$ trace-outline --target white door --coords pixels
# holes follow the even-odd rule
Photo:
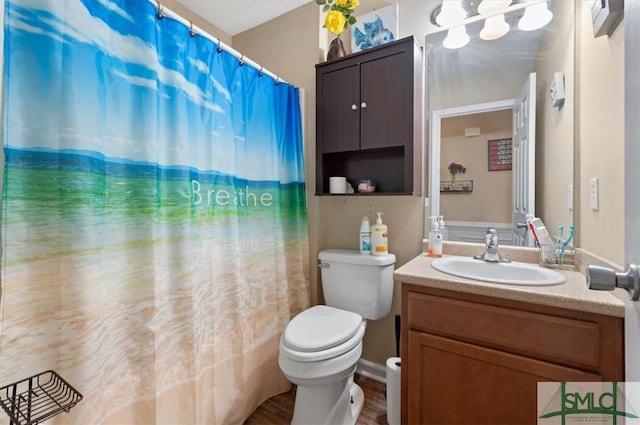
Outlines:
[[[613,270],[587,267],[587,281],[591,288],[610,289],[616,286],[628,286],[630,290],[625,302],[625,382],[640,382],[640,301],[631,300],[631,294],[640,295],[640,275],[637,271],[640,264],[640,187],[640,132],[640,56],[636,54],[640,49],[640,3],[636,0],[626,0],[624,5],[625,47],[625,195],[624,199],[625,219],[625,262],[627,266],[627,272],[631,271],[628,277],[621,274],[615,275]]]
[[[625,259],[626,263],[640,265],[640,198],[640,140],[640,57],[637,53],[640,49],[640,2],[633,0],[626,0],[624,5],[625,11],[624,25],[625,35]],[[626,382],[640,382],[640,302],[627,300],[625,312],[625,353],[626,357],[625,378]]]
[[[535,214],[535,140],[536,104],[536,73],[531,73],[526,80],[516,101],[513,110],[512,170],[512,201],[513,245],[518,246],[533,246],[533,241],[524,225],[528,213]]]

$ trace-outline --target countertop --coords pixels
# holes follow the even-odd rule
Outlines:
[[[440,272],[432,268],[430,264],[433,259],[423,253],[394,271],[394,281],[413,284],[434,288],[525,302],[618,317],[624,317],[624,303],[621,299],[606,291],[589,290],[586,285],[585,276],[579,272],[557,269],[555,270],[564,275],[567,280],[564,284],[547,286],[528,286],[499,284],[462,278]]]

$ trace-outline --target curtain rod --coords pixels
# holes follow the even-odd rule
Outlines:
[[[271,72],[231,47],[227,45],[219,39],[210,34],[201,28],[195,25],[172,10],[163,5],[157,0],[147,0],[150,2],[155,4],[157,12],[159,16],[166,16],[179,22],[189,28],[191,33],[197,33],[213,41],[219,48],[224,50],[239,60],[240,64],[248,64],[260,72],[268,75],[276,81],[276,84],[283,83],[292,85]]]

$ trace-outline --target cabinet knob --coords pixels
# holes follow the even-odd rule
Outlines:
[[[367,107],[367,106],[366,102],[362,102],[361,104],[361,108],[366,109]]]
[[[351,107],[352,110],[357,110],[358,108],[356,104],[352,104]]]

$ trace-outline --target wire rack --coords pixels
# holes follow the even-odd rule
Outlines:
[[[81,400],[83,396],[54,371],[50,370],[0,388],[0,404],[9,417],[12,425],[25,425],[38,424],[43,421],[62,412],[67,412]]]

